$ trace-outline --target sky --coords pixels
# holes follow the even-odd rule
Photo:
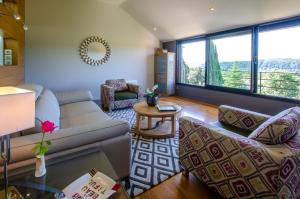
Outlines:
[[[263,32],[259,33],[259,59],[266,59],[287,58],[300,59],[300,26],[296,27],[289,28]],[[244,35],[215,39],[212,41],[216,44],[218,52],[218,57],[220,62],[233,61],[251,61],[251,34],[246,34]],[[200,65],[204,65],[205,61],[205,41],[197,41],[199,42],[187,43],[182,45],[183,48],[182,51],[183,58],[188,65],[192,67],[196,67]]]

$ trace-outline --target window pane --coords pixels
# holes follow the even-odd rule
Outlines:
[[[209,77],[208,75],[210,85],[233,88],[244,89],[250,90],[251,85],[251,44],[252,39],[250,31],[240,33],[235,33],[234,35],[226,36],[215,38],[210,38],[209,61]]]
[[[197,42],[193,42],[185,43],[181,44],[181,52],[180,79],[180,83],[190,84],[193,85],[204,86],[205,84],[205,64],[206,60],[205,53],[205,45],[206,47],[205,41],[195,41]]]
[[[298,27],[293,27],[262,32],[259,33],[259,51],[258,59],[259,57],[258,68],[258,93],[269,95],[279,96],[284,97],[291,98],[300,99],[300,54],[300,26],[296,26]]]

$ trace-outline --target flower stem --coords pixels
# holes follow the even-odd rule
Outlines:
[[[45,134],[44,132],[42,136],[42,142],[41,140],[40,146],[39,155],[43,155],[41,154],[42,152],[42,148],[44,144],[44,140]]]

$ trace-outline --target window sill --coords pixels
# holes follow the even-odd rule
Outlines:
[[[250,90],[237,89],[231,88],[221,87],[208,85],[204,86],[200,86],[187,84],[181,83],[176,83],[176,85],[183,86],[198,88],[206,90],[223,92],[226,93],[231,93],[248,96],[254,97],[267,99],[279,101],[291,103],[300,103],[300,100],[298,99],[287,98],[274,96],[261,94],[251,92]]]

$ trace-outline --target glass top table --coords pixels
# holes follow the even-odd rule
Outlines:
[[[35,166],[32,165],[27,167],[23,167],[21,171],[17,170],[9,171],[9,186],[14,186],[22,194],[24,198],[29,199],[49,199],[55,198],[55,193],[58,193],[75,180],[87,173],[94,168],[120,183],[120,181],[117,176],[113,168],[105,154],[99,149],[97,148],[92,150],[84,152],[80,152],[80,155],[76,154],[70,155],[66,157],[46,160],[46,168],[47,172],[45,176],[38,178],[34,177],[34,172]],[[128,199],[130,198],[125,189],[122,187],[113,195],[108,199]],[[3,189],[4,187],[2,179],[0,188]]]

